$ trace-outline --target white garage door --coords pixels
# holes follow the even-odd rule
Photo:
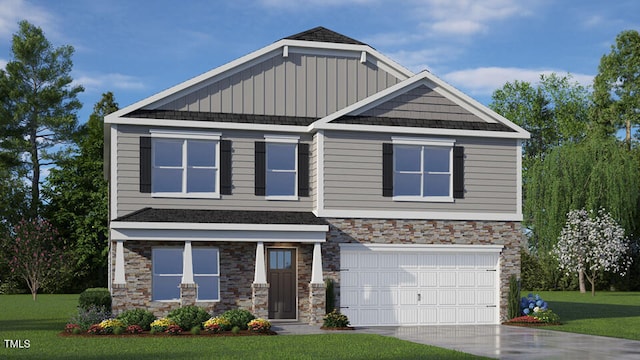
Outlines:
[[[342,244],[340,249],[341,263],[340,290],[340,309],[349,319],[352,325],[357,326],[471,324],[499,324],[499,256],[502,246],[422,245]]]

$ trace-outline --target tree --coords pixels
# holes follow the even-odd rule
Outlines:
[[[113,93],[107,91],[95,105],[94,110],[86,124],[81,126],[75,137],[77,154],[59,162],[58,167],[51,170],[43,190],[43,196],[47,201],[44,213],[70,243],[71,261],[74,271],[74,277],[85,287],[105,287],[107,282],[107,267],[108,244],[107,240],[108,222],[108,186],[103,173],[104,117],[110,113],[118,110],[118,105],[115,101]]]
[[[536,162],[528,174],[524,211],[527,215],[527,225],[531,231],[530,245],[541,254],[548,253],[556,242],[561,232],[566,214],[572,209],[585,208],[592,211],[601,208],[610,209],[614,217],[619,220],[622,227],[630,234],[636,234],[638,230],[638,205],[640,201],[640,170],[634,153],[628,151],[614,138],[590,138],[578,143],[565,144],[550,151],[541,162]]]
[[[3,129],[1,133],[6,136],[0,145],[5,158],[14,162],[19,159],[20,165],[28,175],[31,187],[30,203],[28,207],[30,216],[36,218],[39,212],[41,167],[55,164],[67,149],[60,146],[68,142],[77,126],[76,112],[81,106],[76,95],[84,90],[81,86],[73,86],[71,76],[73,47],[67,46],[53,48],[50,42],[46,39],[42,30],[26,21],[20,21],[19,31],[12,36],[12,60],[7,63],[5,70],[0,70],[0,94],[4,95],[1,100],[0,123]]]
[[[55,284],[62,274],[65,263],[64,257],[65,251],[64,246],[59,245],[58,233],[48,221],[39,219],[26,220],[22,219],[14,228],[10,236],[4,236],[3,246],[8,257],[8,262],[11,272],[25,280],[35,302],[39,288],[47,288]]]
[[[594,80],[594,88],[595,116],[598,121],[605,129],[605,133],[614,130],[618,126],[623,125],[626,133],[625,138],[628,148],[631,148],[631,138],[632,126],[640,124],[640,34],[635,30],[627,30],[620,33],[616,38],[616,44],[611,46],[611,52],[601,57],[597,75]]]
[[[586,292],[585,288],[584,277],[591,283],[591,293],[595,296],[595,283],[599,272],[617,272],[623,277],[631,264],[628,241],[624,234],[624,229],[614,220],[610,214],[603,209],[598,210],[597,214],[582,209],[570,211],[567,215],[567,220],[553,252],[558,259],[560,269],[566,271],[567,274],[578,272],[581,292]]]

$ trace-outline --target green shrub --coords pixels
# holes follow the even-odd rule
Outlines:
[[[335,308],[335,292],[334,283],[333,279],[327,278],[325,281],[326,290],[326,294],[325,313],[327,314],[334,310]]]
[[[518,281],[515,275],[511,275],[509,282],[508,305],[508,319],[512,319],[520,316],[520,290]]]
[[[107,288],[88,288],[80,294],[79,299],[79,305],[81,308],[88,309],[90,306],[103,307],[110,312],[111,310],[111,296]]]
[[[201,327],[199,326],[195,326],[190,330],[191,334],[196,335],[200,335],[201,331]]]
[[[256,317],[252,313],[247,310],[241,309],[234,309],[232,310],[228,310],[219,316],[226,319],[231,323],[232,328],[236,326],[243,330],[248,330],[248,323]]]
[[[124,333],[125,332],[125,328],[123,327],[115,327],[113,330],[113,334],[116,335],[120,335]]]
[[[141,309],[134,309],[130,310],[127,310],[118,315],[117,319],[121,320],[125,325],[125,326],[136,325],[140,326],[143,330],[150,330],[150,325],[156,318],[153,313],[147,310]]]
[[[190,331],[193,327],[197,326],[201,328],[203,323],[211,317],[207,311],[200,307],[194,305],[190,305],[180,308],[176,309],[170,312],[167,317],[182,329],[185,331]]]
[[[78,307],[78,313],[71,318],[69,322],[74,324],[78,324],[83,331],[87,331],[92,325],[97,324],[107,319],[111,318],[111,311],[107,310],[104,306],[99,306],[91,305],[87,308]]]
[[[551,310],[547,309],[548,310],[539,310],[541,311],[531,313],[530,316],[532,316],[537,319],[545,323],[556,324],[560,323],[560,317],[555,313]]]
[[[327,314],[323,319],[323,327],[328,328],[344,328],[349,326],[349,321],[346,315],[342,314],[335,308],[331,313]]]
[[[234,326],[231,331],[234,334],[238,334],[240,331],[241,330],[239,326]]]

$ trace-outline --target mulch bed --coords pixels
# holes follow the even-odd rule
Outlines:
[[[236,334],[230,331],[226,331],[219,333],[208,333],[203,331],[198,335],[194,335],[187,331],[181,333],[177,335],[175,335],[164,333],[152,334],[148,331],[138,334],[123,334],[119,335],[109,334],[101,334],[99,335],[83,333],[79,334],[75,334],[64,332],[59,333],[58,336],[65,337],[111,337],[120,338],[143,337],[219,337],[253,336],[264,336],[277,335],[276,331],[260,332],[253,332],[246,330],[242,330]]]
[[[355,330],[355,327],[326,327],[322,326],[321,329],[324,330],[330,330],[328,331],[337,330]]]

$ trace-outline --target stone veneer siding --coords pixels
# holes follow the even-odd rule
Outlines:
[[[522,240],[521,224],[517,222],[487,221],[456,221],[367,219],[326,219],[330,224],[330,230],[327,236],[327,243],[322,245],[324,277],[334,279],[336,286],[336,305],[339,306],[340,259],[339,254],[339,243],[394,244],[448,244],[471,245],[504,245],[500,258],[500,318],[506,321],[507,313],[509,279],[511,275],[520,276],[520,251]]]
[[[203,307],[214,316],[228,310],[242,308],[266,317],[267,310],[268,287],[253,285],[255,266],[256,243],[242,242],[194,242],[191,247],[215,247],[219,249],[220,267],[220,301],[195,302],[196,305]],[[157,316],[166,316],[168,312],[183,305],[194,304],[195,290],[192,286],[181,285],[182,300],[172,301],[152,301],[152,248],[157,247],[184,247],[184,242],[134,241],[124,241],[125,277],[126,285],[112,284],[112,306],[114,314],[133,308],[144,308],[153,312]],[[310,287],[313,244],[273,243],[265,243],[265,248],[293,248],[297,249],[298,303],[298,320],[307,323],[318,323],[318,312],[310,312]],[[316,302],[324,310],[324,293],[318,289],[315,293],[323,297]],[[115,269],[115,244],[112,248],[112,269]]]

